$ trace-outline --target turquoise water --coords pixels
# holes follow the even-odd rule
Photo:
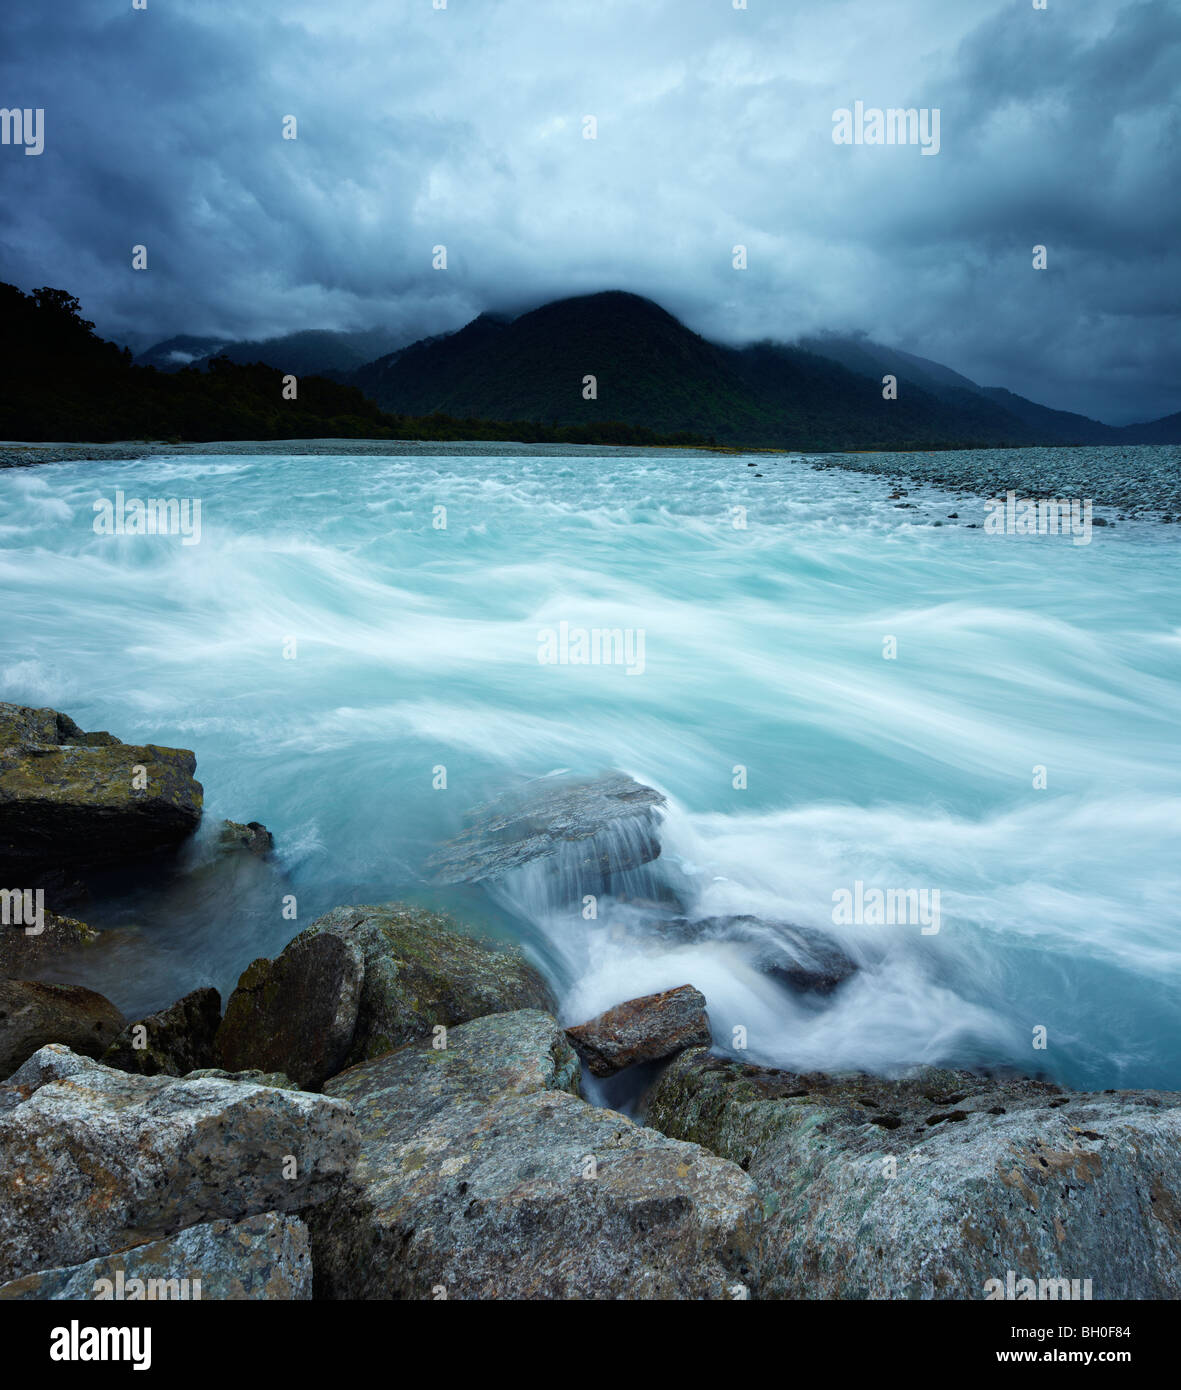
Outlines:
[[[1144,522],[1095,529],[1087,546],[1065,537],[986,535],[984,501],[922,487],[894,500],[884,479],[789,460],[670,456],[647,458],[294,458],[224,456],[64,465],[0,472],[0,698],[62,709],[87,728],[196,750],[208,821],[260,819],[276,833],[282,877],[251,868],[228,880],[203,866],[162,886],[145,875],[94,906],[90,919],[114,931],[87,979],[130,1013],[160,1006],[200,983],[227,989],[253,956],[273,953],[318,913],[339,903],[405,897],[452,906],[520,939],[555,979],[571,1023],[627,997],[691,981],[706,993],[717,1039],[745,1027],[750,1057],[795,1067],[894,1069],[918,1061],[1006,1064],[1085,1086],[1181,1086],[1181,757],[1181,550],[1172,528]],[[662,851],[696,917],[744,912],[823,928],[839,937],[864,968],[825,1005],[796,998],[724,943],[654,943],[608,902],[596,922],[542,910],[523,888],[432,890],[422,864],[474,803],[534,776],[624,768],[669,796]],[[125,495],[200,499],[201,539],[94,534],[95,500]],[[940,928],[832,923],[833,892],[863,884],[940,890]],[[540,664],[539,632],[561,626],[643,632],[643,664]],[[298,920],[281,915],[281,894],[296,896]]]

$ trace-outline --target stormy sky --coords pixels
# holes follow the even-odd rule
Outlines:
[[[516,310],[567,294],[619,287],[652,297],[707,336],[731,342],[853,330],[945,362],[975,379],[1118,424],[1181,410],[1181,108],[1181,6],[1174,0],[970,0],[746,0],[520,0],[338,0],[148,0],[140,11],[128,0],[6,0],[0,15],[0,106],[45,109],[45,153],[0,146],[0,277],[27,289],[46,283],[75,292],[103,335],[139,348],[176,333],[258,337],[307,328],[391,327],[404,340],[457,327],[484,309]],[[833,110],[864,106],[940,109],[940,148],[833,144]],[[148,270],[130,269],[134,244],[148,247]],[[448,269],[432,269],[432,247],[447,245]],[[733,269],[734,245],[747,246],[748,269]],[[281,138],[286,115],[298,118],[298,139]],[[1047,246],[1047,269],[1032,269],[1036,244]],[[584,139],[585,116],[597,118],[597,139]]]

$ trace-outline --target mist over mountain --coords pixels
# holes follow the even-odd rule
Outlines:
[[[1181,430],[1166,421],[1117,429],[1081,415],[1049,409],[1004,389],[983,387],[936,362],[856,337],[820,334],[789,344],[768,341],[737,348],[710,342],[648,299],[618,291],[561,299],[514,318],[483,314],[456,333],[426,339],[379,358],[347,379],[387,411],[533,420],[556,426],[615,419],[665,432],[686,430],[732,444],[809,449],[894,448],[972,443],[992,445],[1181,442]],[[897,399],[884,399],[882,378],[897,378]],[[588,399],[587,377],[594,377],[594,397]]]

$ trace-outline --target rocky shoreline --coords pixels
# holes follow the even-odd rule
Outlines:
[[[1017,1280],[1023,1297],[1177,1298],[1181,1290],[1181,1093],[1138,1091],[1074,1093],[1042,1081],[923,1068],[902,1079],[778,1072],[713,1052],[707,1000],[689,981],[564,1028],[550,984],[521,953],[446,915],[403,903],[338,906],[298,933],[277,956],[252,961],[227,1000],[203,988],[144,1018],[130,1019],[85,986],[37,979],[49,963],[97,948],[93,930],[56,909],[85,898],[87,874],[117,859],[152,873],[197,826],[202,810],[193,754],[86,733],[60,712],[0,704],[0,880],[9,885],[0,935],[0,1160],[0,1299],[987,1299]],[[659,794],[617,773],[501,798],[435,859],[441,878],[474,881],[542,860],[609,886],[658,854]],[[803,929],[740,918],[691,923],[669,914],[667,929],[753,942],[789,987],[817,996],[838,988],[859,965]],[[586,1100],[583,1075],[612,1076],[632,1068],[647,1079],[638,1121]],[[271,835],[253,822],[226,824],[220,837],[227,855],[268,855]]]

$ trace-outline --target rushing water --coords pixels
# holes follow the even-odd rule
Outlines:
[[[62,709],[87,728],[196,750],[207,818],[187,874],[120,881],[88,914],[110,936],[87,960],[88,982],[137,1015],[205,982],[226,990],[253,956],[272,953],[327,907],[402,897],[452,908],[519,939],[555,978],[569,1022],[629,997],[691,981],[705,992],[719,1043],[744,1026],[751,1058],[799,1067],[889,1069],[920,1061],[1007,1064],[1086,1086],[1181,1086],[1181,866],[1176,833],[1181,820],[1181,551],[1173,528],[1143,521],[1095,530],[1087,546],[1062,537],[986,535],[983,500],[919,487],[893,501],[883,479],[786,460],[679,456],[569,459],[525,456],[476,458],[194,457],[61,465],[0,473],[0,698]],[[668,795],[661,860],[694,917],[742,913],[822,928],[840,938],[864,968],[826,1003],[794,996],[727,942],[687,943],[641,930],[642,908],[603,905],[596,921],[557,911],[528,872],[499,888],[431,889],[422,865],[473,804],[535,776],[621,768]],[[94,502],[125,495],[201,499],[200,543],[174,536],[96,535]],[[833,926],[833,894],[855,884],[940,891],[939,932],[913,924]],[[541,664],[538,633],[565,624],[633,633],[632,664]],[[281,876],[251,861],[224,872],[202,850],[220,818],[263,820],[276,834]],[[282,917],[281,894],[296,895],[298,921]]]

